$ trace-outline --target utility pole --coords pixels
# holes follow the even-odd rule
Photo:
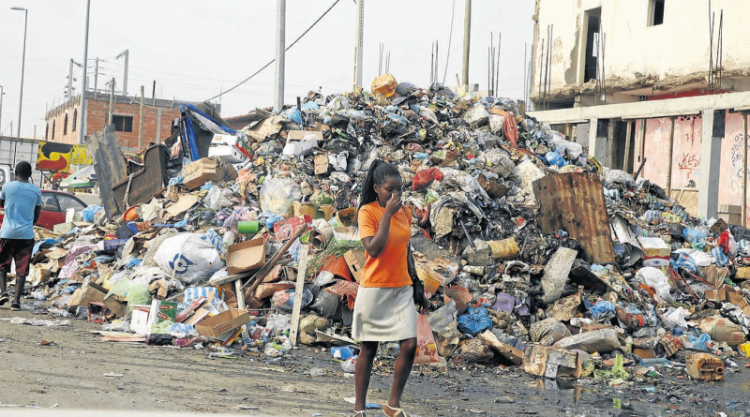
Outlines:
[[[278,114],[282,111],[284,104],[285,61],[285,20],[286,0],[277,0],[277,25],[276,30],[277,52],[275,78],[275,88],[274,92],[275,96],[275,110]]]
[[[140,88],[140,108],[139,119],[138,142],[138,148],[140,149],[142,145],[142,138],[143,118],[144,96],[144,88],[143,84]]]
[[[2,111],[3,97],[5,93],[4,94],[4,89],[2,85],[0,85],[0,137],[2,134]]]
[[[98,86],[98,79],[99,61],[99,57],[97,57],[95,61],[95,65],[94,84],[94,96],[95,100],[97,98]]]
[[[355,45],[354,79],[354,87],[355,91],[358,87],[362,87],[363,69],[363,50],[364,28],[364,0],[357,0],[357,16],[355,38],[356,36]]]
[[[465,0],[465,10],[464,33],[463,58],[463,63],[462,84],[467,87],[469,83],[469,66],[470,44],[471,16],[471,6],[472,0]]]
[[[78,144],[83,144],[86,133],[87,125],[87,100],[86,100],[87,84],[88,40],[89,34],[89,16],[91,0],[87,0],[86,5],[85,31],[84,50],[82,65],[82,71],[81,104],[79,113],[80,115],[80,119],[78,137]]]
[[[114,105],[115,83],[115,78],[111,78],[110,89],[110,99],[108,115],[108,125],[112,125],[113,113]]]
[[[129,63],[129,51],[127,48],[126,50],[119,54],[116,58],[117,59],[124,57],[124,65],[123,86],[123,95],[127,96],[128,77]]]
[[[23,51],[22,58],[22,63],[21,80],[19,96],[19,111],[17,133],[17,137],[21,138],[21,126],[23,99],[24,76],[25,74],[25,60],[26,44],[27,32],[28,14],[28,10],[24,8],[17,7],[13,7],[10,9],[18,11],[24,11],[25,15],[24,26]]]
[[[73,66],[74,62],[72,58],[70,59],[69,68],[68,82],[67,89],[67,99],[70,100],[72,99],[72,94],[73,74]]]

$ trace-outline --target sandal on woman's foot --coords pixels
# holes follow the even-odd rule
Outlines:
[[[385,415],[389,417],[408,417],[408,416],[403,410],[403,409],[390,406],[390,405],[386,404],[383,409]]]
[[[14,303],[10,305],[12,306],[11,307],[10,310],[13,311],[20,311],[21,309],[21,308],[20,304]]]
[[[10,299],[8,294],[7,293],[4,293],[0,294],[0,305],[3,305],[7,303]]]
[[[351,417],[367,417],[366,412],[366,410],[362,410],[358,411],[354,411]]]

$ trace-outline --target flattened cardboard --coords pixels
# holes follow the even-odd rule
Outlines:
[[[232,309],[215,316],[207,318],[201,322],[195,325],[196,331],[201,335],[209,337],[217,337],[223,335],[248,323],[249,321],[249,314],[245,311]]]
[[[227,270],[229,274],[236,274],[260,268],[265,265],[265,242],[263,238],[258,238],[232,245],[228,247],[226,260]]]
[[[103,303],[107,290],[97,284],[91,282],[75,291],[69,302],[69,307],[87,306],[91,303]]]

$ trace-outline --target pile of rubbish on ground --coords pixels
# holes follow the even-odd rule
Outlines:
[[[657,185],[599,165],[582,147],[526,115],[522,104],[502,98],[464,98],[437,84],[423,90],[386,74],[373,81],[372,91],[326,96],[313,92],[277,115],[259,108],[251,113],[255,121],[236,132],[209,109],[185,105],[174,135],[164,144],[152,146],[160,159],[155,169],[146,154],[140,166],[127,165],[125,197],[120,199],[121,180],[102,207],[90,207],[54,234],[40,230],[24,308],[103,323],[102,340],[205,348],[211,357],[288,355],[295,344],[335,346],[332,352],[348,372],[356,360],[356,342],[350,338],[351,317],[365,256],[356,228],[358,198],[366,171],[377,157],[398,166],[405,189],[403,202],[413,215],[413,243],[418,273],[429,296],[428,316],[440,362],[517,365],[528,374],[550,378],[592,378],[612,386],[661,377],[665,369],[701,380],[721,380],[750,349],[746,339],[750,325],[750,229],[691,217]],[[104,179],[113,167],[98,163],[97,176]],[[397,345],[385,345],[388,354],[397,354]],[[138,187],[154,187],[156,192],[139,192]]]

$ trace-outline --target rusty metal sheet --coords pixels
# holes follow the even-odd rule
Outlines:
[[[579,241],[585,253],[585,258],[588,262],[600,264],[614,263],[613,245],[607,217],[606,204],[601,181],[595,175],[588,173],[563,173],[550,175],[538,180],[533,183],[533,189],[540,207],[538,221],[541,228],[545,233],[553,233],[561,229],[566,231],[574,238]]]
[[[124,157],[119,145],[113,125],[109,125],[91,135],[86,136],[86,141],[90,154],[94,156],[94,166],[97,178],[102,204],[108,219],[112,219],[123,212],[119,208],[115,201],[111,186],[120,182],[127,177],[127,170]]]

